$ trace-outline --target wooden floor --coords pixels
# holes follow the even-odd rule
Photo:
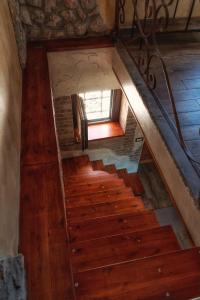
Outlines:
[[[36,300],[73,299],[72,290],[71,276],[69,263],[68,246],[64,208],[64,201],[61,186],[56,139],[53,116],[48,69],[46,50],[41,48],[29,48],[27,67],[24,73],[23,100],[22,123],[22,142],[21,165],[21,192],[20,215],[20,252],[25,256],[25,265],[27,276],[27,291],[29,300]]]
[[[119,122],[105,122],[107,123],[92,124],[88,126],[88,139],[89,141],[93,140],[104,139],[114,137],[119,137],[124,135],[124,133],[121,127]]]
[[[170,77],[170,80],[175,100],[181,127],[184,139],[187,146],[194,158],[200,162],[200,43],[187,44],[173,44],[173,45],[165,43],[166,44],[160,46],[160,48],[165,60]],[[158,80],[156,91],[161,102],[168,113],[171,120],[175,123],[171,105],[169,99],[163,76],[161,70],[158,66],[155,66]],[[200,166],[194,164],[200,175]]]
[[[167,37],[157,44],[159,44],[159,48],[166,65],[175,101],[182,132],[187,147],[194,159],[200,162],[200,43],[198,42],[189,43],[185,41],[178,42],[172,41],[167,42]],[[166,82],[160,62],[158,59],[154,59],[151,64],[150,71],[156,78],[156,87],[154,91],[172,123],[175,124],[175,119],[173,113],[172,106],[169,97]],[[157,119],[161,118],[162,114],[159,109],[153,109],[151,103],[149,103],[149,108],[153,114]],[[137,57],[139,49],[133,46],[131,50],[133,57]],[[193,163],[194,167],[200,177],[200,164]],[[174,131],[176,131],[176,127],[174,127]]]

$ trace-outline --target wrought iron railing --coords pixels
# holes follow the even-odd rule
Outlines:
[[[176,103],[171,85],[170,77],[168,71],[165,59],[161,54],[158,43],[158,37],[161,33],[172,32],[179,32],[200,31],[200,23],[196,22],[197,19],[193,17],[195,5],[200,4],[200,0],[188,0],[188,13],[183,15],[181,18],[177,18],[182,1],[178,0],[116,0],[116,9],[115,32],[116,36],[121,42],[136,65],[147,85],[158,101],[160,100],[156,93],[157,81],[158,81],[157,74],[154,67],[159,64],[163,75],[165,86],[172,109],[174,118],[175,130],[181,145],[189,159],[200,165],[200,162],[195,159],[188,148],[184,140],[176,107]],[[131,16],[131,23],[126,24],[126,14],[129,14],[129,23],[130,21],[130,14]],[[129,4],[128,11],[126,10],[127,3]],[[163,109],[166,116],[166,111],[164,107]],[[161,102],[160,105],[162,107]]]

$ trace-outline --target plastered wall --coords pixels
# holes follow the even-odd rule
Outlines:
[[[17,255],[18,241],[18,228],[19,206],[19,191],[20,169],[20,132],[21,104],[21,97],[22,77],[15,38],[9,10],[7,0],[1,0],[0,3],[0,81],[0,256],[13,255]]]

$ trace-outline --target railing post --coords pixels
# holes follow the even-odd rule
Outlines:
[[[188,30],[192,16],[194,9],[195,4],[195,0],[192,0],[192,1],[189,13],[186,25],[185,30],[185,31],[189,31]]]
[[[119,34],[119,0],[115,0],[115,24],[114,33],[117,38]]]
[[[120,25],[125,23],[125,8],[126,0],[116,0],[115,3],[115,26],[114,33],[117,38],[119,36],[120,26]]]

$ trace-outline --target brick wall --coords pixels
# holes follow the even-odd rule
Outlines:
[[[71,145],[74,145],[74,136],[73,127],[72,106],[72,102],[71,97],[62,97],[54,99],[55,116],[57,132],[58,132],[58,136],[60,148],[61,150]]]

